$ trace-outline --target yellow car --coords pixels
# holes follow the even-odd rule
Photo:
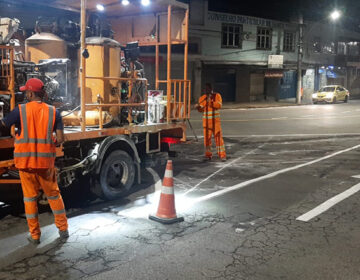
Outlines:
[[[335,103],[338,101],[344,101],[345,103],[348,102],[350,94],[348,90],[341,86],[337,85],[331,85],[323,87],[319,90],[320,91],[314,93],[312,96],[312,100],[314,104],[319,103],[317,102]]]

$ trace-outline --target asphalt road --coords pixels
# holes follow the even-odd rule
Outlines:
[[[202,140],[174,147],[179,156],[173,159],[177,214],[185,218],[184,222],[172,225],[162,225],[149,220],[148,215],[156,210],[159,190],[164,172],[164,165],[148,170],[143,184],[128,198],[113,202],[91,201],[85,194],[75,197],[64,192],[69,215],[70,237],[66,243],[59,242],[51,214],[45,210],[40,219],[43,231],[42,242],[38,247],[28,244],[25,239],[27,230],[24,218],[8,215],[0,220],[0,279],[255,279],[360,279],[359,259],[360,233],[359,200],[360,178],[352,177],[360,174],[359,166],[360,148],[360,102],[352,100],[349,104],[321,105],[244,110],[223,110],[221,114],[227,152],[229,157],[227,162],[221,162],[216,157],[210,162],[202,162]],[[198,136],[202,134],[200,115],[194,112],[191,122]]]

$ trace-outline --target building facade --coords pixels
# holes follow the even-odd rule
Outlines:
[[[209,11],[205,0],[192,0],[190,4],[189,57],[189,70],[192,74],[193,94],[195,100],[199,97],[206,82],[212,83],[216,91],[222,92],[224,102],[249,102],[253,101],[295,99],[297,86],[297,69],[299,42],[299,24],[295,22],[284,22],[247,16]],[[349,89],[351,93],[360,94],[359,76],[360,68],[359,57],[360,33],[339,29],[336,25],[322,21],[323,22],[307,23],[303,26],[302,48],[303,52],[302,61],[302,89],[304,102],[311,102],[311,94],[322,86],[330,84],[340,84]]]

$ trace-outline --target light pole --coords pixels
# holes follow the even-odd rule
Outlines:
[[[299,39],[298,50],[297,69],[297,85],[296,102],[297,104],[301,104],[301,98],[302,78],[302,55],[303,47],[302,49],[303,41],[303,17],[301,13],[299,16]]]
[[[297,70],[297,83],[296,102],[297,104],[301,104],[301,100],[302,82],[302,65],[303,49],[304,33],[303,26],[304,28],[303,17],[301,13],[299,16],[299,40],[298,49]],[[341,12],[337,10],[335,10],[330,14],[329,18],[334,22],[338,20],[341,16]],[[310,30],[307,32],[310,33]]]

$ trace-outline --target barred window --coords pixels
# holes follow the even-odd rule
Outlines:
[[[271,46],[272,30],[268,28],[266,28],[258,27],[257,32],[257,49],[270,50],[271,50]]]
[[[284,35],[283,50],[285,52],[294,52],[295,50],[295,32],[284,31]]]
[[[242,29],[243,31],[242,25],[234,24],[222,24],[222,48],[242,48]]]

